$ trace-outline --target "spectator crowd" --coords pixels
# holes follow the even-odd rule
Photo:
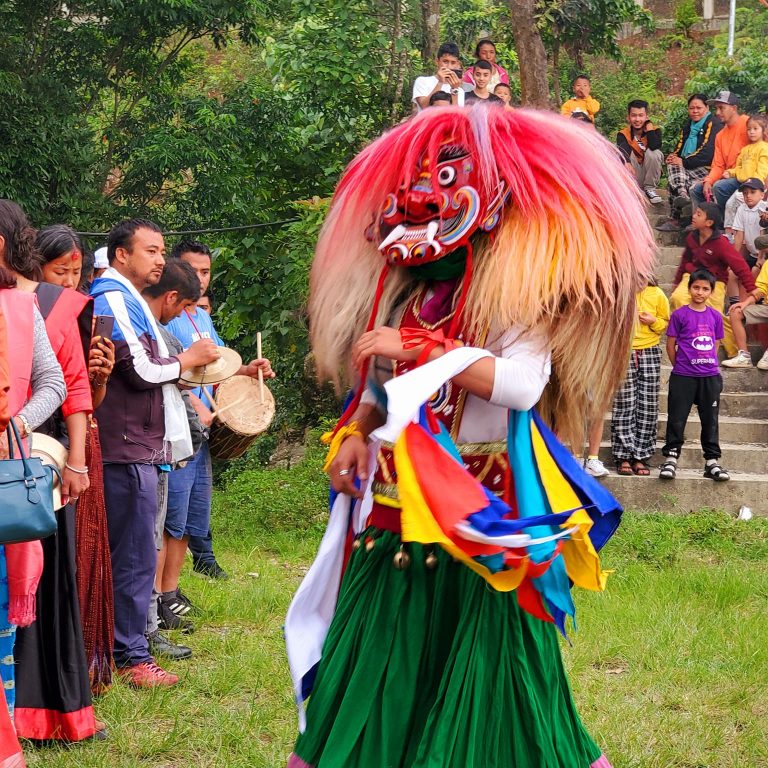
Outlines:
[[[0,474],[4,462],[13,463],[16,442],[23,455],[45,455],[58,471],[55,499],[56,536],[0,546],[0,671],[5,695],[0,702],[0,764],[23,766],[19,738],[41,743],[72,743],[108,735],[93,710],[93,696],[111,686],[114,674],[136,689],[175,686],[180,679],[157,663],[162,658],[190,658],[193,648],[174,642],[164,630],[192,631],[194,606],[178,587],[187,548],[193,550],[193,569],[210,578],[228,577],[215,558],[210,528],[212,474],[208,438],[214,411],[212,388],[181,385],[180,378],[220,359],[223,345],[210,316],[211,250],[201,242],[182,240],[167,255],[163,233],[154,222],[138,219],[121,221],[109,232],[106,247],[90,255],[70,226],[56,224],[35,230],[18,204],[0,201]],[[257,359],[231,372],[246,376],[274,376],[268,359]]]
[[[705,477],[718,481],[728,481],[729,473],[719,464],[721,453],[718,438],[719,401],[724,383],[719,369],[752,368],[746,326],[768,324],[768,193],[768,114],[742,114],[738,94],[723,89],[712,97],[697,92],[687,99],[688,115],[670,153],[662,151],[662,129],[652,122],[647,101],[632,98],[626,106],[626,125],[616,135],[617,154],[652,207],[665,203],[658,187],[666,171],[670,215],[656,227],[660,232],[678,233],[686,240],[669,299],[654,282],[638,293],[636,330],[626,379],[614,399],[611,425],[611,452],[618,475],[650,475],[649,459],[655,453],[663,351],[673,365],[668,394],[668,416],[660,478],[674,480],[688,414],[694,404],[699,411]],[[446,42],[439,48],[434,75],[416,79],[412,93],[415,112],[433,106],[470,105],[479,101],[504,108],[513,109],[508,72],[497,62],[494,41],[482,38],[475,47],[475,63],[464,71],[457,44]],[[572,95],[561,105],[560,114],[593,128],[600,107],[587,74],[579,74],[571,81]],[[598,478],[609,473],[598,454],[603,428],[602,419],[588,425],[585,470]],[[768,350],[756,364],[759,370],[768,370]],[[726,356],[721,362],[717,353],[721,344]]]
[[[196,571],[213,579],[227,576],[214,556],[211,529],[212,470],[208,439],[214,416],[213,388],[181,383],[183,373],[220,360],[223,345],[210,314],[211,251],[204,243],[182,239],[167,254],[164,234],[154,222],[137,218],[120,222],[109,231],[106,247],[91,255],[71,228],[61,223],[34,230],[21,207],[8,199],[0,204],[0,461],[13,461],[14,428],[25,450],[49,454],[59,471],[57,536],[0,546],[0,671],[5,695],[0,702],[0,764],[23,765],[18,738],[69,743],[107,736],[93,709],[93,696],[111,686],[114,674],[136,689],[176,685],[180,680],[157,661],[190,658],[194,649],[171,638],[166,630],[193,631],[194,606],[178,586],[188,548]],[[768,323],[767,225],[768,125],[765,115],[741,115],[738,95],[722,90],[712,98],[696,93],[688,98],[688,117],[671,153],[663,155],[661,129],[650,120],[648,103],[635,98],[627,104],[627,125],[616,135],[617,171],[631,173],[651,205],[664,203],[657,188],[666,169],[671,217],[657,228],[671,232],[688,230],[670,299],[652,282],[637,295],[637,321],[626,378],[613,403],[611,449],[618,474],[648,475],[656,441],[664,337],[673,368],[669,383],[668,418],[660,478],[674,480],[690,407],[699,407],[705,478],[728,481],[718,442],[718,405],[723,384],[719,368],[751,368],[746,326]],[[483,38],[476,46],[474,64],[465,70],[455,43],[440,45],[433,75],[416,78],[413,88],[414,110],[482,102],[497,108],[513,109],[508,72],[497,62],[494,42]],[[572,80],[572,95],[561,107],[564,116],[583,124],[573,130],[591,130],[601,107],[583,73]],[[594,476],[608,473],[597,454],[603,424],[591,424],[585,467]],[[247,377],[274,376],[269,360],[259,358],[232,371]],[[728,356],[720,364],[717,352],[721,342]],[[756,365],[768,371],[768,351]]]

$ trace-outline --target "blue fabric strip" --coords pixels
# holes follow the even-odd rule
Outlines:
[[[548,450],[593,520],[590,538],[596,550],[600,550],[616,531],[620,522],[623,509],[621,505],[611,493],[598,481],[587,474],[567,449],[563,446],[538,414],[534,410],[533,420],[540,432]]]

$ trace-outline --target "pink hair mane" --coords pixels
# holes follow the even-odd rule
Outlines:
[[[475,266],[465,315],[470,331],[503,330],[514,325],[539,329],[549,335],[553,356],[553,380],[542,410],[564,435],[576,436],[587,412],[597,412],[606,404],[624,372],[635,316],[635,295],[653,272],[655,248],[640,189],[623,165],[615,148],[591,128],[547,112],[493,108],[481,104],[470,109],[450,108],[427,110],[376,139],[350,163],[338,186],[318,243],[312,270],[310,308],[313,346],[320,374],[338,382],[349,379],[348,352],[369,318],[377,278],[385,262],[377,248],[377,226],[371,243],[365,229],[378,220],[386,195],[411,182],[415,168],[425,154],[433,162],[445,140],[467,147],[479,171],[481,198],[489,202],[503,179],[511,193],[500,222],[491,235],[474,235]],[[382,299],[377,324],[385,324],[413,280],[406,268],[392,267]]]

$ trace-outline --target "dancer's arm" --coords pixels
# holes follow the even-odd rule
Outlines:
[[[336,456],[328,469],[328,473],[332,486],[335,491],[349,495],[356,498],[362,498],[362,492],[355,487],[355,477],[359,478],[363,486],[368,477],[369,453],[367,443],[367,439],[371,432],[383,425],[386,419],[384,415],[375,405],[362,402],[349,421],[356,422],[359,434],[351,434],[342,443]]]
[[[540,338],[536,337],[521,339],[519,333],[514,333],[502,343],[502,356],[479,359],[452,379],[456,385],[479,397],[492,403],[517,410],[528,410],[537,403],[549,377],[549,357]],[[417,360],[423,349],[423,345],[405,350],[399,331],[388,327],[380,327],[361,336],[353,350],[354,364],[359,367],[366,358],[375,355],[401,361]],[[430,361],[445,354],[444,346],[436,346],[429,354]]]

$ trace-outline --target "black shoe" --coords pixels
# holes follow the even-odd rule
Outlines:
[[[681,227],[679,223],[676,219],[671,218],[661,224],[655,226],[655,230],[662,232],[677,232],[681,231]]]
[[[188,658],[192,656],[192,650],[187,646],[175,644],[168,638],[162,634],[157,629],[154,632],[147,634],[150,653],[155,657],[159,656],[176,660]]]
[[[158,601],[158,625],[160,629],[169,630],[180,630],[187,634],[191,634],[194,630],[194,625],[189,621],[182,618],[182,616],[190,611],[186,604],[180,602],[175,596],[168,599],[160,597]]]
[[[229,575],[220,566],[215,560],[212,562],[198,560],[193,562],[193,571],[197,573],[213,579],[225,580],[229,578]]]
[[[176,595],[177,599],[182,603],[186,605],[191,613],[197,612],[197,608],[186,595],[182,593],[181,589],[176,589]]]

